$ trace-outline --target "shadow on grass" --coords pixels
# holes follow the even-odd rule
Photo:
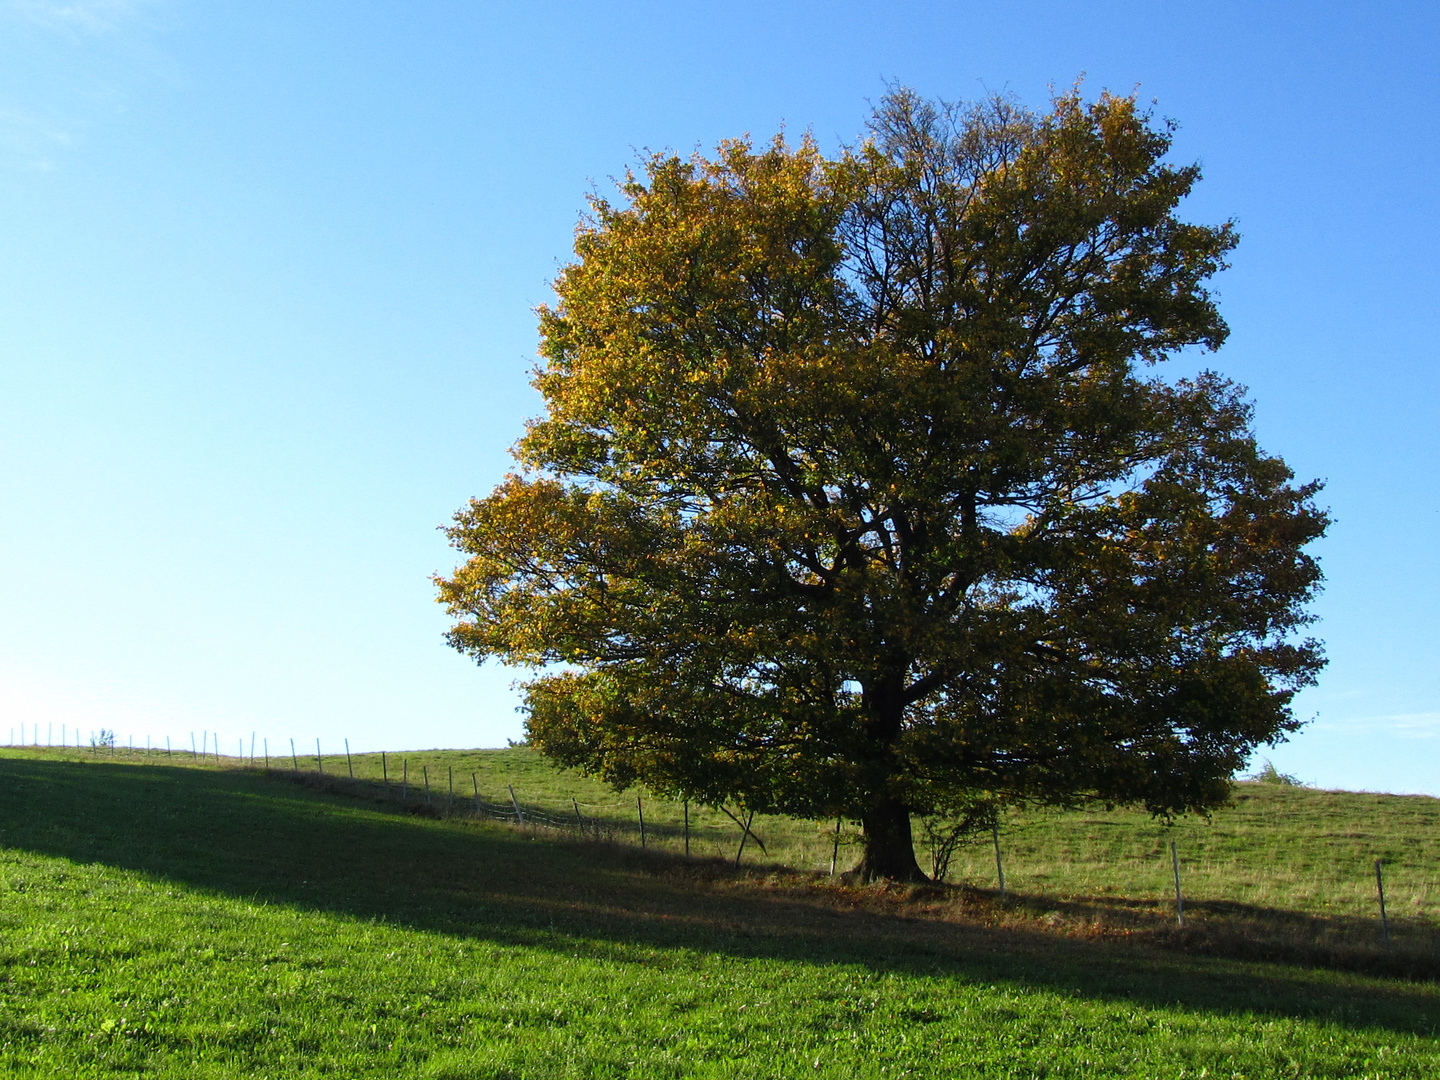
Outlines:
[[[9,848],[139,871],[191,887],[500,943],[551,946],[625,962],[633,946],[708,952],[1003,982],[1089,997],[1226,1013],[1246,1012],[1314,1018],[1351,1027],[1433,1034],[1440,1025],[1440,995],[1433,984],[1363,981],[1297,967],[1249,964],[1095,939],[910,916],[808,895],[801,886],[775,888],[731,874],[719,863],[690,863],[629,848],[545,840],[515,829],[408,817],[253,772],[0,757],[0,844]]]

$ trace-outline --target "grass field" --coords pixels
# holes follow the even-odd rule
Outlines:
[[[1374,874],[1375,859],[1383,860],[1391,929],[1397,943],[1440,948],[1440,799],[1346,792],[1325,792],[1278,784],[1242,783],[1236,789],[1234,804],[1210,817],[1159,824],[1140,811],[1066,813],[1012,812],[1005,817],[1001,842],[1008,888],[1024,897],[1096,904],[1113,912],[1172,912],[1174,900],[1170,841],[1177,843],[1186,900],[1195,915],[1236,917],[1253,908],[1323,916],[1361,943],[1382,942]],[[511,788],[523,805],[567,821],[577,808],[585,821],[599,821],[619,840],[638,843],[636,792],[617,793],[603,784],[553,767],[536,752],[520,747],[501,750],[436,750],[394,755],[325,756],[322,767],[331,778],[356,777],[363,784],[389,777],[391,799],[396,798],[402,768],[409,778],[412,809],[424,805],[423,785],[428,775],[432,812],[465,814],[475,789],[488,801],[508,802]],[[747,844],[745,865],[828,872],[834,848],[834,823],[760,816],[751,827],[766,849]],[[733,860],[742,834],[734,821],[717,811],[691,806],[691,854]],[[992,839],[986,835],[956,850],[946,880],[992,888],[997,884]],[[677,853],[683,851],[682,806],[643,796],[649,846]],[[858,860],[859,829],[847,822],[841,827],[838,865],[843,869]],[[296,760],[301,770],[317,769],[314,755]],[[271,762],[280,771],[293,767],[288,754]]]
[[[1016,893],[1070,899],[1115,897],[1173,905],[1170,840],[1179,845],[1185,893],[1197,903],[1219,902],[1373,920],[1379,933],[1373,861],[1384,861],[1388,904],[1399,933],[1412,918],[1417,932],[1440,916],[1440,799],[1351,792],[1326,792],[1275,784],[1237,784],[1234,804],[1210,817],[1159,824],[1140,811],[1065,813],[1011,813],[1005,818],[1002,845],[1007,883]],[[402,771],[408,777],[410,808],[424,807],[427,776],[432,812],[466,814],[475,789],[489,802],[509,803],[511,788],[522,804],[568,821],[577,807],[586,822],[599,820],[616,839],[638,843],[637,792],[617,793],[603,784],[554,767],[533,750],[519,747],[496,750],[435,750],[386,755],[325,755],[320,768],[331,778],[390,782],[389,796],[398,802]],[[829,871],[834,823],[759,816],[752,827],[767,849],[746,845],[745,864]],[[734,859],[741,834],[735,822],[718,811],[690,807],[692,855]],[[663,850],[682,851],[682,806],[643,795],[648,844]],[[989,834],[956,851],[947,879],[993,887],[997,878]],[[858,860],[858,828],[844,824],[838,860],[842,868]],[[288,746],[269,761],[277,773],[293,768]],[[294,760],[301,772],[317,771],[314,753]],[[147,760],[142,752],[120,750],[110,760]],[[190,765],[189,753],[150,758]],[[70,760],[91,760],[87,752],[71,752]],[[238,759],[220,758],[219,767],[233,767]]]
[[[276,774],[168,760],[6,750],[0,758],[0,1072],[8,1076],[767,1077],[1011,1076],[1022,1077],[1432,1077],[1440,1074],[1440,997],[1435,980],[1367,974],[1363,969],[1434,972],[1438,802],[1243,785],[1237,807],[1175,830],[1195,920],[1187,931],[1165,929],[1169,833],[1131,814],[1012,818],[1003,833],[1011,900],[974,889],[846,889],[812,870],[830,857],[822,825],[774,820],[755,825],[770,852],[738,875],[729,868],[739,829],[696,813],[692,861],[677,857],[666,806],[646,806],[652,848],[577,840],[445,815],[451,771],[467,795],[472,771],[489,800],[513,783],[522,802],[628,823],[634,800],[555,772],[525,750],[405,754],[408,779],[429,772],[431,805],[375,801],[373,785],[338,793]],[[1373,858],[1386,858],[1400,940],[1384,949],[1373,910]],[[994,859],[988,847],[962,853],[951,877],[990,886]],[[1245,958],[1292,950],[1304,964]],[[325,759],[327,774],[346,774],[344,757]],[[373,759],[353,759],[366,779]]]

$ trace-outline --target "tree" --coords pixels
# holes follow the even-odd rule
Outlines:
[[[437,585],[456,622],[448,641],[468,654],[542,669],[525,687],[529,740],[560,763],[675,797],[863,824],[862,876],[922,880],[911,843],[912,814],[968,814],[1007,803],[1143,805],[1162,816],[1218,806],[1252,750],[1297,728],[1288,704],[1324,662],[1316,642],[1296,639],[1321,574],[1301,549],[1328,525],[1312,484],[1295,486],[1285,462],[1258,449],[1244,392],[1213,373],[1166,382],[1151,368],[1186,347],[1217,348],[1228,331],[1204,286],[1236,242],[1232,225],[1198,226],[1175,217],[1199,170],[1165,162],[1171,135],[1128,97],[1061,95],[1039,116],[1005,99],[954,107],[899,90],[882,100],[864,143],[827,159],[812,141],[724,142],[713,158],[652,155],[623,183],[618,203],[596,197],[540,321],[543,357],[534,379],[547,407],[515,448],[522,470],[457,514],[448,536],[469,559]]]

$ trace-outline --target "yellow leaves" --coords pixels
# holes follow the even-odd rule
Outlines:
[[[828,161],[813,143],[727,141],[710,157],[651,156],[611,204],[598,199],[540,321],[543,360],[534,380],[547,406],[516,449],[533,476],[513,477],[460,513],[448,535],[467,560],[437,586],[458,621],[450,641],[473,656],[583,668],[531,684],[532,730],[546,749],[615,780],[835,809],[850,782],[898,798],[974,785],[978,769],[997,791],[1119,794],[1149,767],[1128,754],[1136,731],[1169,748],[1181,713],[1215,727],[1216,757],[1154,768],[1144,799],[1169,807],[1202,797],[1236,745],[1284,725],[1283,703],[1251,702],[1247,732],[1227,727],[1236,695],[1193,659],[1205,650],[1289,686],[1317,667],[1315,651],[1277,651],[1273,628],[1293,626],[1315,577],[1297,551],[1324,525],[1309,496],[1252,447],[1243,402],[1214,382],[1187,389],[1139,381],[1133,367],[1187,344],[1218,342],[1224,327],[1201,284],[1234,240],[1229,230],[1179,224],[1173,210],[1196,175],[1161,163],[1168,140],[1126,97],[1084,102],[1077,91],[1059,96],[1045,118],[1002,100],[948,112],[901,92],[882,105],[871,142]],[[879,762],[924,773],[926,780],[879,776]],[[885,731],[872,714],[890,694]]]

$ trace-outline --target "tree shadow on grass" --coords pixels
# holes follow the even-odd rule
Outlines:
[[[1007,983],[1079,996],[1230,1014],[1241,1012],[1314,1018],[1350,1027],[1433,1035],[1440,1024],[1440,994],[1434,984],[1370,981],[1290,966],[1254,964],[1007,927],[998,928],[837,903],[834,891],[808,896],[801,883],[778,887],[731,873],[718,863],[694,863],[624,847],[555,841],[504,826],[440,822],[397,814],[254,772],[6,757],[0,760],[0,844],[9,848],[138,871],[190,887],[498,943],[556,947],[624,961],[635,946],[826,964],[854,964],[877,970]]]
[[[1440,980],[1440,925],[1415,917],[1392,917],[1384,931],[1379,919],[1343,914],[1316,914],[1225,900],[1185,900],[1185,922],[1177,927],[1173,903],[1110,897],[1059,897],[1043,894],[1013,897],[1004,908],[1061,928],[1093,928],[1096,936],[1127,937],[1133,941],[1197,955],[1284,964],[1435,983]]]

